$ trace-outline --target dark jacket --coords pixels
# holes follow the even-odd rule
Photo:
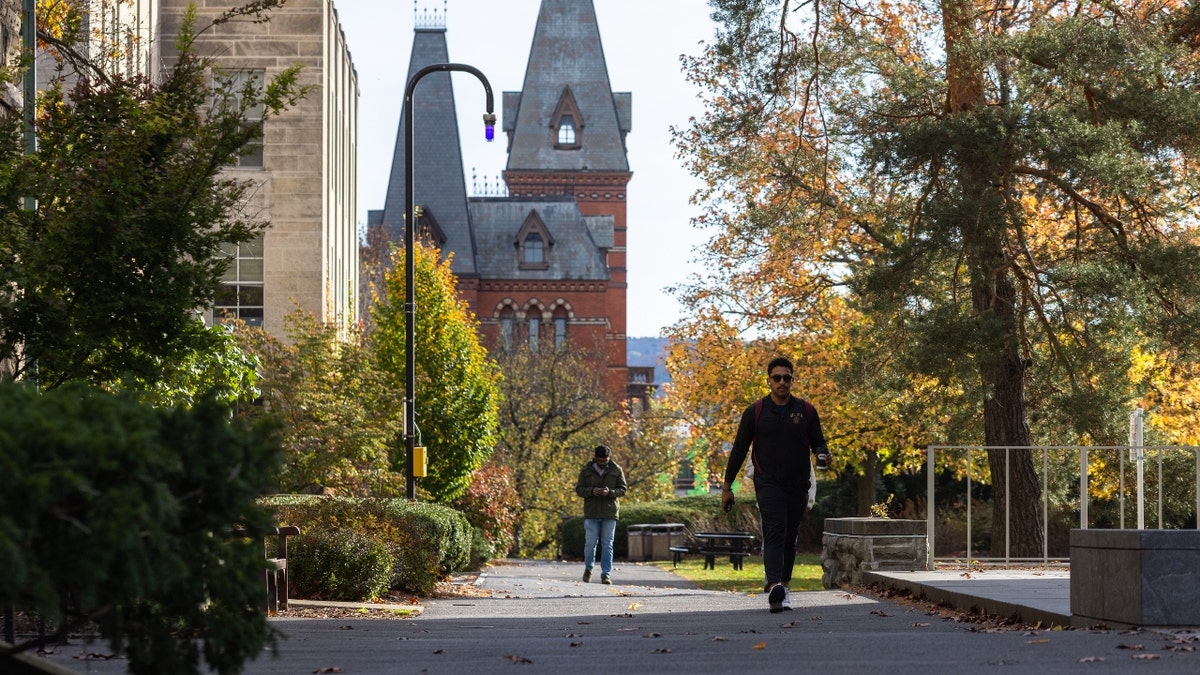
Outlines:
[[[623,471],[611,458],[602,474],[597,471],[595,463],[589,460],[581,469],[575,488],[576,494],[584,499],[584,517],[595,519],[617,519],[619,515],[619,498],[626,494],[627,486]],[[592,494],[593,488],[608,487],[610,491],[607,496],[596,496]]]
[[[808,489],[811,467],[809,453],[818,453],[826,450],[827,446],[816,409],[795,396],[791,396],[786,406],[777,406],[768,396],[764,401],[756,423],[753,403],[743,412],[725,472],[725,486],[731,485],[737,477],[748,452],[753,444],[752,460],[755,467],[754,480],[756,485],[762,482],[781,486]]]

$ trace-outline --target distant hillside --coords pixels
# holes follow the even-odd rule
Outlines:
[[[666,338],[656,337],[627,337],[627,361],[629,366],[655,366],[655,383],[661,384],[669,381],[669,376],[664,366],[664,362],[669,342]]]

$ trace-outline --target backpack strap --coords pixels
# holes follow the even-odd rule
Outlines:
[[[761,469],[756,460],[754,450],[754,444],[757,434],[757,427],[767,396],[754,401],[754,428],[755,434],[752,438],[752,446],[750,456],[751,463],[753,464],[755,473],[759,473]],[[806,423],[806,434],[807,432],[807,420],[810,415],[815,419],[816,415],[816,411],[812,404],[805,399],[799,398],[802,408]]]

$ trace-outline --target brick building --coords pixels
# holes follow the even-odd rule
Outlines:
[[[592,0],[542,0],[522,90],[503,92],[499,123],[507,143],[508,161],[503,175],[508,196],[467,196],[450,72],[427,74],[414,89],[414,204],[421,212],[418,229],[453,257],[452,268],[459,280],[459,293],[480,319],[483,344],[490,347],[505,341],[525,340],[537,345],[571,344],[605,353],[605,381],[615,397],[626,393],[626,187],[631,177],[624,140],[631,127],[631,94],[612,92]],[[403,242],[406,180],[404,122],[401,118],[384,209],[371,212],[368,225],[395,242]],[[407,77],[429,65],[453,61],[447,51],[445,14],[418,16]]]

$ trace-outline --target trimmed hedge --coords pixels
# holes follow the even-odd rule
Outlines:
[[[378,597],[388,588],[392,578],[395,559],[383,543],[369,536],[350,530],[336,530],[302,535],[294,540],[289,552],[289,586],[296,595],[312,598],[353,601],[366,600]]]
[[[400,499],[343,498],[312,495],[278,495],[263,499],[263,505],[275,514],[279,525],[297,525],[304,534],[316,537],[333,532],[352,531],[381,545],[391,557],[391,572],[386,589],[426,594],[433,591],[436,583],[453,573],[468,569],[472,563],[472,545],[475,539],[474,529],[463,514],[446,506]],[[333,593],[336,582],[330,576],[334,570],[322,570],[317,574],[324,579],[313,592],[322,596]],[[304,561],[304,547],[314,545],[302,538],[297,542],[296,550]]]

